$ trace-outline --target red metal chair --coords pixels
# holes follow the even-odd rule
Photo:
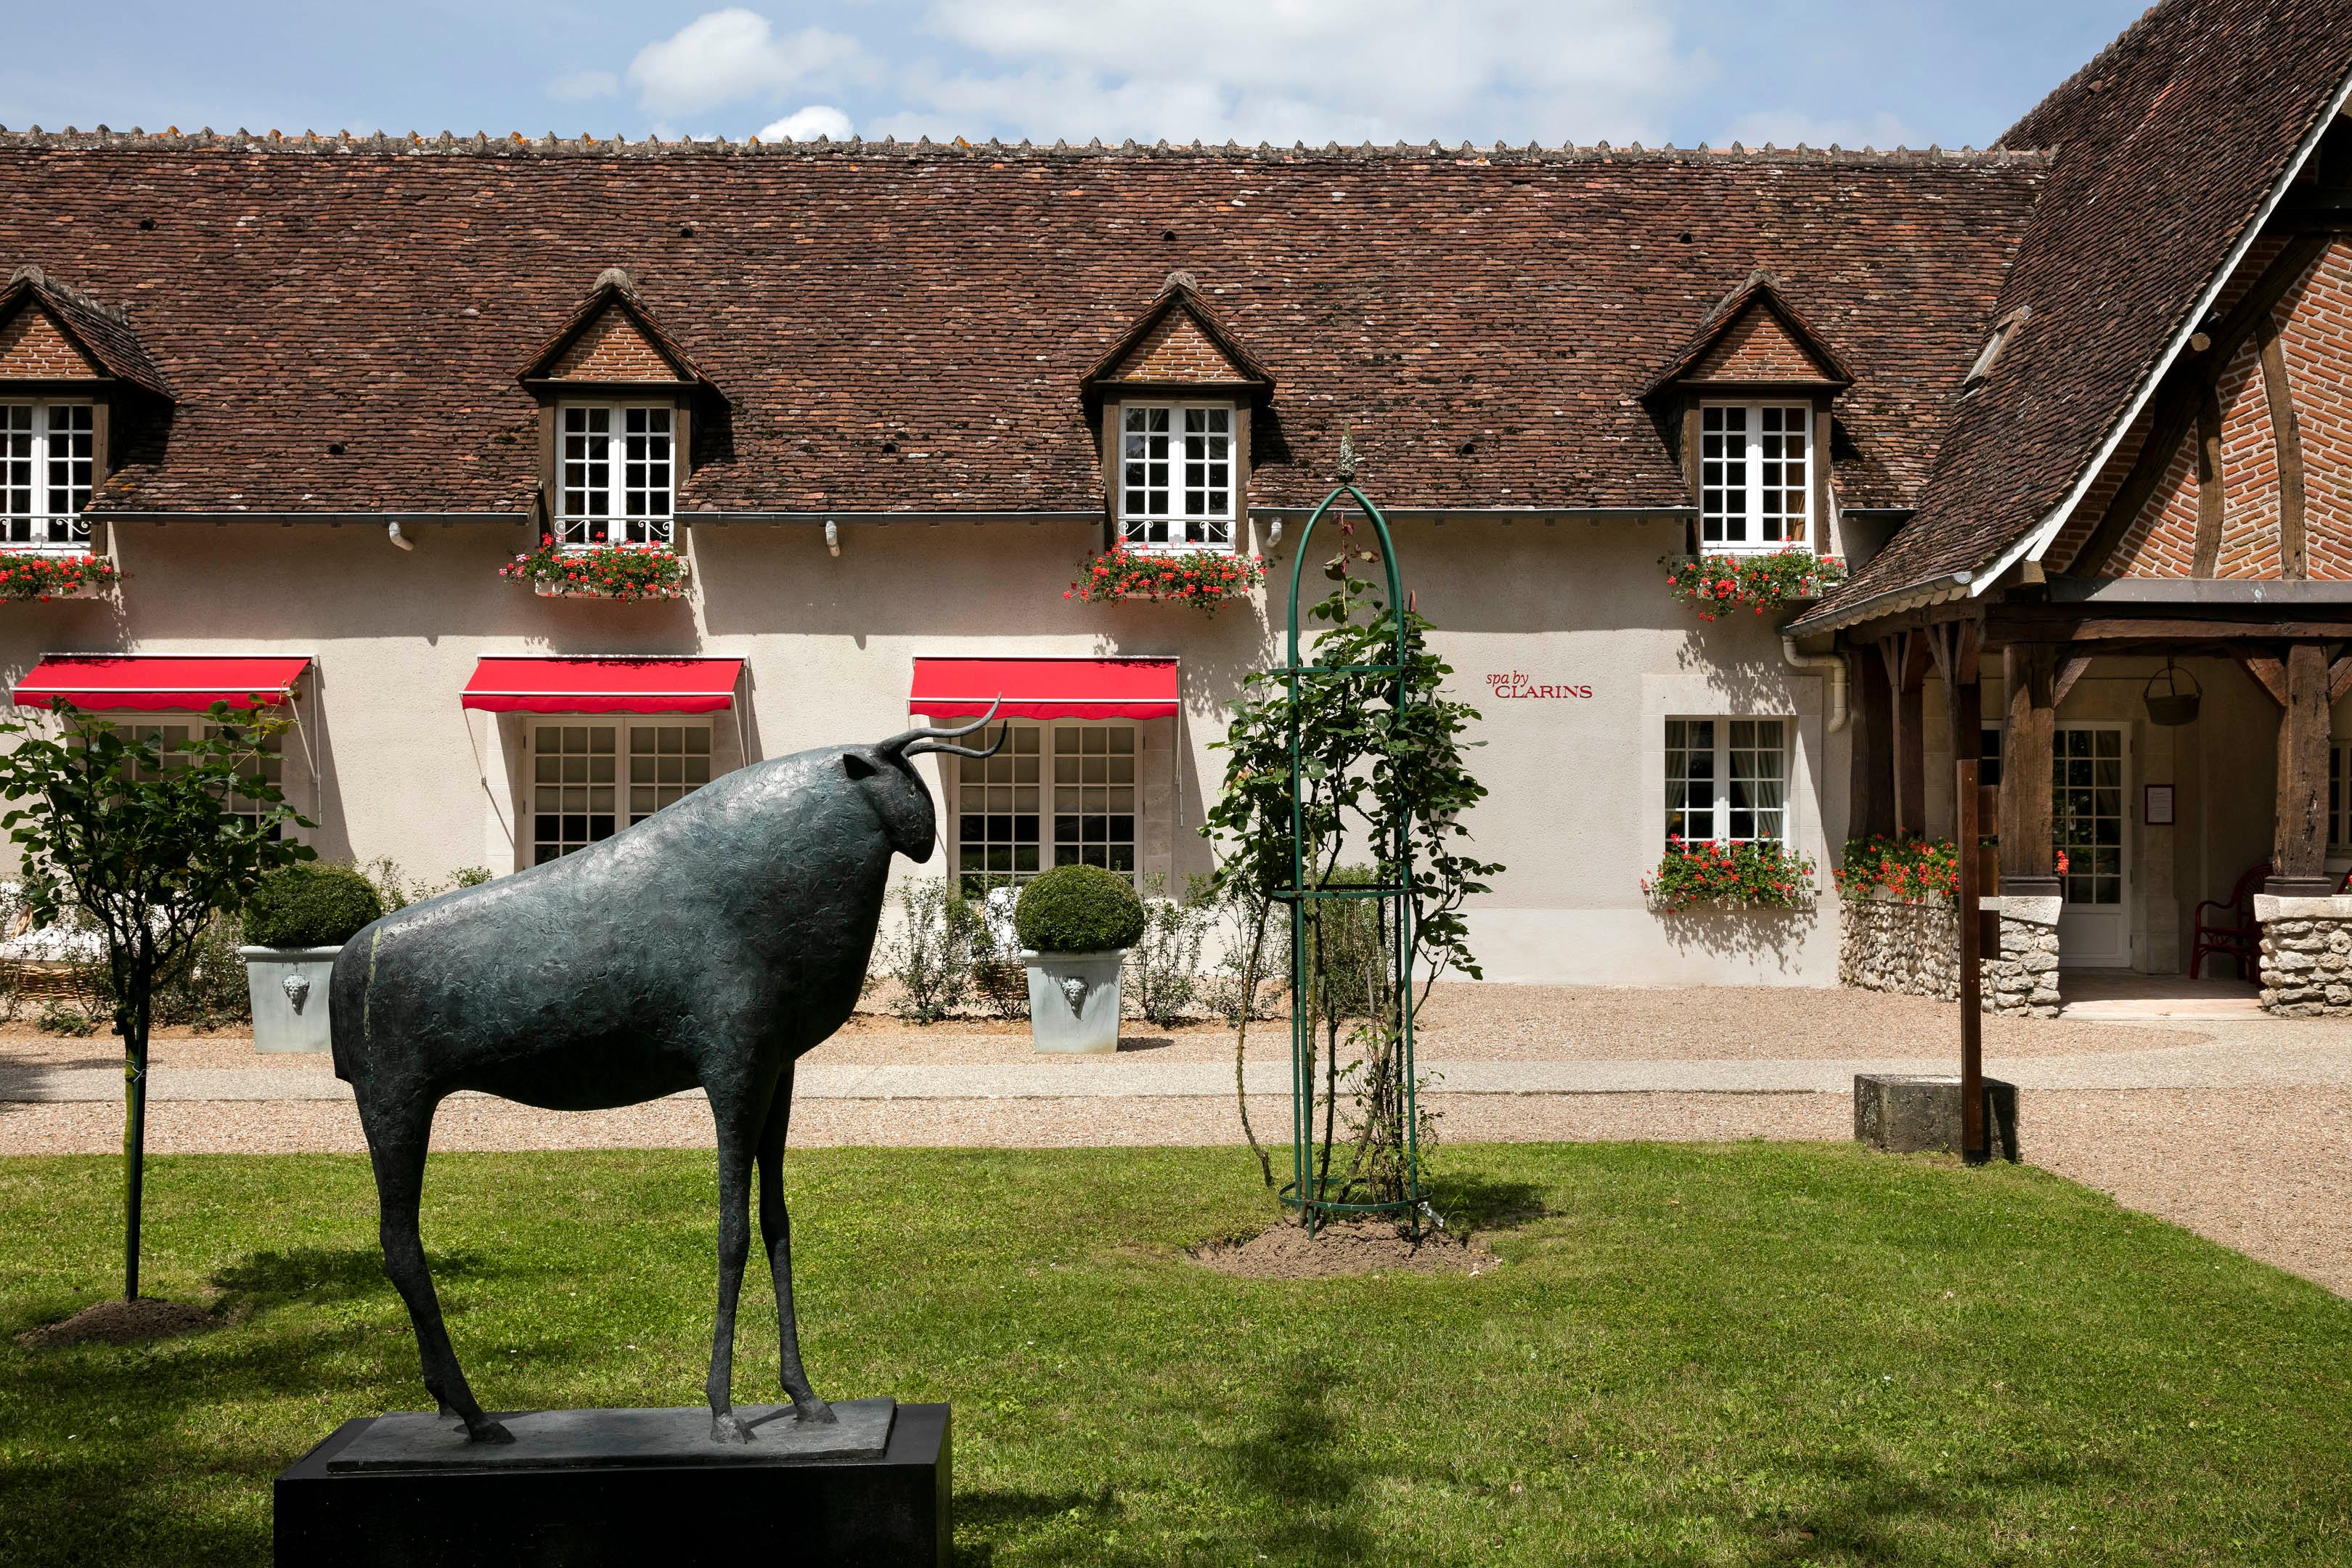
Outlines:
[[[2237,880],[2227,901],[2201,900],[2197,907],[2189,977],[2201,978],[2201,965],[2209,955],[2227,956],[2236,962],[2242,980],[2250,981],[2255,976],[2260,932],[2252,913],[2252,898],[2271,871],[2271,862],[2263,861],[2252,866]],[[2209,922],[2208,910],[2215,912]]]
[[[2201,979],[2201,964],[2208,954],[2231,957],[2237,963],[2242,981],[2252,982],[2258,972],[2254,962],[2259,952],[2260,931],[2252,911],[2252,898],[2271,872],[2271,863],[2265,860],[2252,867],[2239,878],[2227,902],[2207,900],[2198,904],[2189,977]],[[2229,917],[2229,924],[2208,923],[2206,910]],[[2337,888],[2338,894],[2352,889],[2352,871],[2348,871]]]

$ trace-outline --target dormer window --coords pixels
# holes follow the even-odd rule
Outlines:
[[[0,542],[11,548],[87,550],[90,534],[85,512],[93,486],[97,422],[95,405],[87,402],[0,402]]]
[[[1234,500],[1233,431],[1235,408],[1229,403],[1124,403],[1119,407],[1121,541],[1130,549],[1233,549]]]
[[[1970,393],[1988,379],[2011,337],[2032,314],[2030,307],[2021,307],[2000,320],[1996,325],[1964,378],[1962,391]]]
[[[564,403],[560,409],[560,539],[566,547],[583,548],[617,544],[669,545],[673,541],[673,435],[676,409],[667,405]]]
[[[1759,403],[1704,403],[1700,412],[1700,462],[1701,542],[1710,552],[1774,551],[1810,544],[1811,538],[1811,404]]]

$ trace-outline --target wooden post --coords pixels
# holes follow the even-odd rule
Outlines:
[[[1892,693],[1892,733],[1895,833],[1899,837],[1919,836],[1925,831],[1924,677],[1927,648],[1925,632],[1914,630],[1880,638],[1880,646]]]
[[[2000,820],[2001,890],[2004,897],[2054,897],[2060,893],[2053,852],[2053,808],[2055,647],[2046,643],[2012,643],[2004,647],[2004,673],[2007,689],[2008,721],[2002,766]]]
[[[1979,782],[1979,760],[1969,755],[1955,764],[1955,797],[1958,853],[1958,1002],[1960,1013],[1960,1076],[1962,1156],[1968,1163],[1984,1163],[1989,1158],[1981,1053],[1981,989],[1982,949],[1980,865],[1975,846],[1980,834]]]
[[[1850,662],[1853,687],[1849,709],[1852,737],[1849,837],[1859,839],[1892,835],[1895,829],[1891,696],[1883,661],[1864,647]]]
[[[2335,890],[2326,867],[2329,756],[2329,672],[2325,644],[2300,642],[2290,645],[2284,663],[2285,698],[2278,732],[2277,795],[2272,873],[2263,890],[2283,897],[2326,897]]]

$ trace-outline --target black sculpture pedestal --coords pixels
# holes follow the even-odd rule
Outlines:
[[[711,1443],[707,1409],[537,1412],[497,1415],[517,1437],[513,1445],[473,1446],[430,1415],[403,1415],[351,1420],[274,1481],[277,1568],[520,1568],[526,1564],[805,1564],[828,1568],[945,1568],[950,1554],[950,1407],[867,1400],[838,1405],[840,1426],[799,1429],[789,1407],[738,1407],[755,1438],[748,1444]]]

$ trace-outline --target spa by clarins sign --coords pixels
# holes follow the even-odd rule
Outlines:
[[[1485,678],[1492,697],[1511,700],[1591,700],[1593,689],[1588,684],[1568,684],[1538,682],[1523,671],[1488,672]]]

